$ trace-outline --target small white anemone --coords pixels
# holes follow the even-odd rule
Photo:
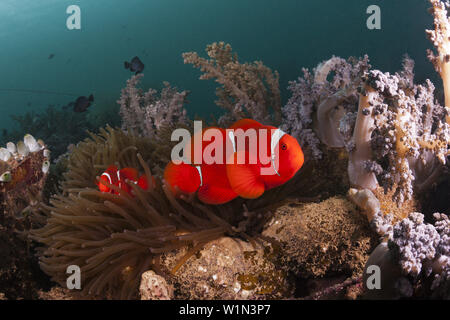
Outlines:
[[[17,144],[17,150],[19,154],[23,156],[27,156],[28,155],[30,151],[28,147],[23,141],[19,141]]]
[[[8,171],[4,172],[4,173],[0,175],[0,182],[7,182],[11,181],[12,177],[10,171]]]
[[[12,142],[8,142],[6,145],[7,148],[9,152],[13,154],[17,152],[16,145]]]
[[[43,154],[43,155],[45,158],[49,158],[50,156],[50,150],[46,149],[44,149]]]
[[[38,139],[37,142],[41,148],[41,149],[44,148],[45,148],[45,144],[43,140],[42,139]]]
[[[50,166],[50,162],[47,160],[46,159],[43,163],[42,167],[42,171],[45,175],[49,170]]]
[[[24,137],[24,142],[25,144],[31,152],[35,152],[40,150],[41,148],[41,147],[36,140],[31,134],[26,134]]]
[[[367,216],[369,223],[374,218],[375,214],[380,211],[380,202],[376,197],[370,190],[366,189],[359,190],[357,189],[351,188],[348,193],[348,196],[351,201],[364,211]]]
[[[10,151],[7,150],[9,149],[4,148],[0,148],[0,160],[4,161],[8,161],[10,159],[11,155]]]

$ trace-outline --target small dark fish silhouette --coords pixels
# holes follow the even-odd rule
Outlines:
[[[125,61],[124,63],[125,69],[130,69],[130,71],[135,72],[136,75],[144,70],[144,65],[140,59],[136,56],[129,62]]]
[[[94,98],[92,94],[89,97],[81,96],[77,98],[75,102],[72,102],[68,104],[69,107],[73,107],[73,111],[76,112],[80,113],[81,112],[85,112],[94,100]]]
[[[52,54],[49,55],[48,59],[51,59],[56,55],[52,53]]]

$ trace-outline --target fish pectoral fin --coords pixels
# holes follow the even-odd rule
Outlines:
[[[258,164],[238,164],[236,160],[237,160],[240,153],[248,153],[245,151],[239,151],[235,153],[234,164],[227,164],[227,174],[229,182],[233,191],[237,193],[240,197],[250,199],[254,199],[260,197],[264,193],[265,189],[265,185],[262,179],[261,180],[260,165]],[[248,157],[243,158],[248,160]]]

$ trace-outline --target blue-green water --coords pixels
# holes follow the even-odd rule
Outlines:
[[[22,114],[28,111],[42,112],[49,104],[64,105],[74,99],[69,96],[9,91],[4,90],[17,89],[52,91],[82,95],[94,94],[97,103],[87,112],[109,113],[117,112],[116,101],[131,72],[123,68],[123,62],[137,55],[145,64],[143,87],[160,87],[162,81],[168,81],[179,88],[191,90],[189,112],[204,115],[219,112],[214,103],[214,81],[198,81],[199,71],[182,63],[181,52],[196,51],[204,55],[204,46],[215,41],[229,42],[242,61],[262,60],[265,64],[280,73],[280,84],[284,103],[288,98],[287,83],[299,77],[302,67],[311,68],[334,54],[342,57],[368,55],[373,66],[384,71],[394,72],[401,68],[402,54],[407,53],[416,61],[416,78],[419,82],[429,77],[438,85],[441,85],[426,57],[426,49],[431,47],[423,29],[432,27],[432,18],[427,11],[429,5],[427,0],[188,0],[71,0],[0,0],[0,128],[10,129],[13,123],[8,115]],[[366,9],[372,3],[381,7],[381,30],[368,30],[366,26]],[[66,25],[66,8],[73,4],[81,7],[81,30],[67,30]]]

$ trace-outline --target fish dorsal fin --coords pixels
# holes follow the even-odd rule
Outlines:
[[[230,125],[230,129],[236,130],[237,129],[243,129],[244,131],[250,128],[259,128],[263,126],[262,124],[254,120],[250,119],[242,119],[235,122],[231,127]]]

